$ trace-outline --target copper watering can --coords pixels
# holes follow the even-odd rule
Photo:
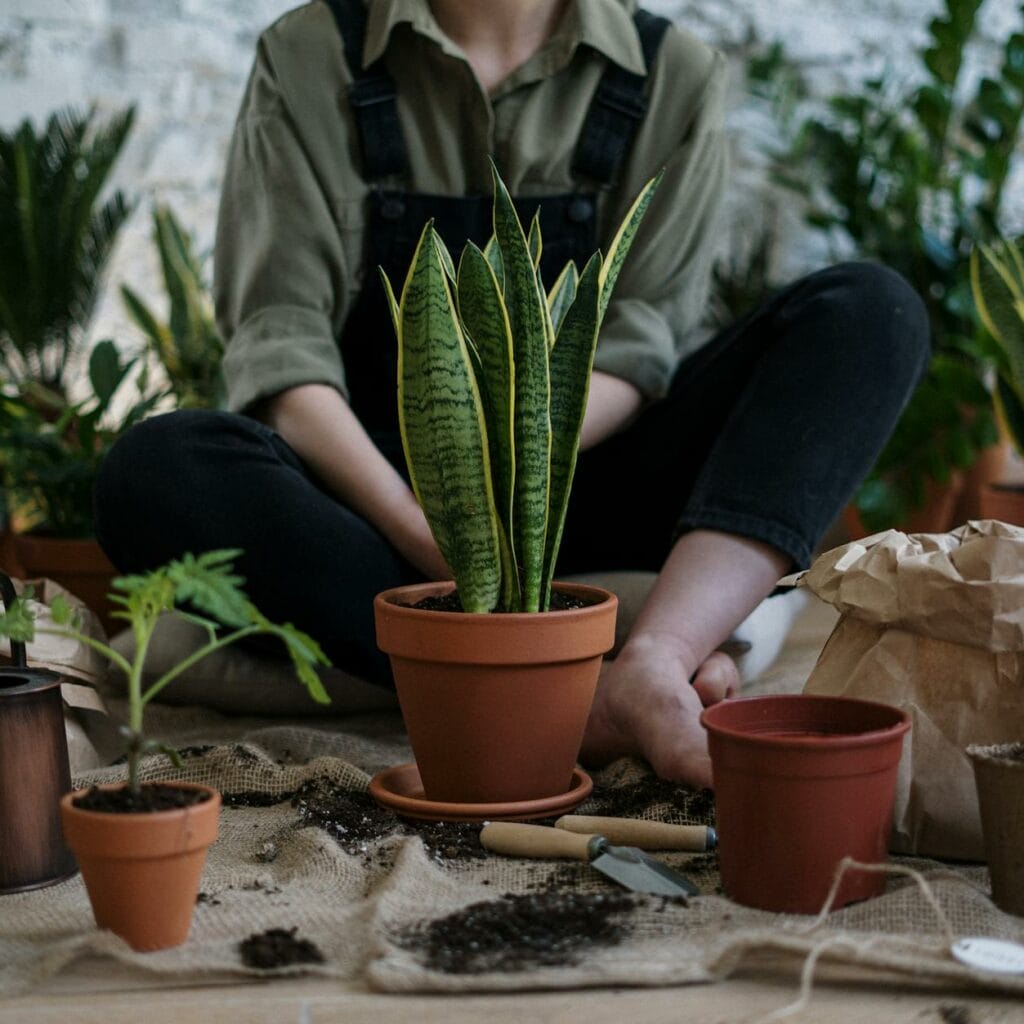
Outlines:
[[[27,667],[25,644],[11,641],[12,666],[0,666],[0,895],[47,886],[71,876],[78,868],[64,841],[59,814],[59,799],[72,789],[60,685],[62,676],[52,671]],[[5,608],[9,608],[16,597],[12,581],[0,572],[0,590]]]

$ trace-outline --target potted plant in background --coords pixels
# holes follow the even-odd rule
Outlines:
[[[759,66],[755,88],[773,98],[784,144],[775,155],[775,180],[810,199],[805,221],[835,246],[836,254],[875,259],[903,274],[925,302],[932,327],[934,352],[927,375],[905,411],[887,447],[854,498],[855,528],[868,533],[898,525],[914,530],[939,531],[978,513],[977,491],[958,493],[981,476],[998,477],[1006,450],[998,444],[988,385],[995,352],[972,312],[967,258],[974,244],[995,239],[1024,111],[1024,34],[1019,28],[1006,34],[1000,68],[972,84],[964,57],[980,31],[982,0],[945,0],[944,10],[927,25],[928,41],[912,84],[888,72],[863,81],[859,88],[831,96],[824,112],[796,117],[794,100],[807,90],[792,84],[797,73],[786,65],[778,45]]]
[[[213,788],[186,782],[142,782],[141,759],[148,753],[164,752],[179,769],[182,763],[174,750],[144,734],[144,707],[179,675],[202,658],[244,638],[259,635],[274,636],[284,644],[298,676],[318,703],[329,701],[314,667],[329,664],[316,642],[290,624],[273,624],[256,609],[241,589],[242,579],[232,573],[232,562],[241,552],[229,550],[184,556],[148,573],[115,579],[112,600],[122,609],[115,613],[131,627],[136,645],[131,661],[106,644],[80,632],[67,603],[57,598],[50,607],[57,629],[39,629],[39,633],[72,637],[99,652],[126,677],[129,719],[124,732],[127,742],[127,782],[67,794],[60,802],[64,837],[77,858],[99,928],[109,928],[141,951],[179,945],[187,937],[207,848],[216,837],[220,798]],[[186,605],[188,618],[209,631],[207,641],[145,687],[143,677],[147,649],[161,614]],[[0,634],[20,642],[31,642],[36,633],[28,595],[12,603],[0,617]]]
[[[387,590],[374,601],[378,644],[389,655],[416,765],[378,775],[371,792],[407,814],[444,817],[525,815],[551,812],[586,796],[585,776],[572,777],[603,654],[613,646],[616,598],[605,590],[552,583],[576,460],[598,330],[623,261],[657,183],[650,182],[630,209],[605,258],[595,253],[581,273],[570,262],[546,296],[538,272],[542,241],[537,217],[526,234],[503,182],[494,171],[493,237],[484,250],[468,242],[456,267],[430,222],[424,228],[399,300],[384,279],[399,345],[398,378],[400,428],[412,485],[455,581]],[[421,780],[428,806],[415,805]]]
[[[1007,433],[1019,452],[1024,452],[1024,247],[1024,237],[1014,240],[999,240],[991,246],[979,245],[971,254],[971,280],[973,295],[981,321],[998,345],[997,379],[994,394],[997,411]],[[1024,525],[1024,486],[990,482],[982,492],[981,514],[984,518],[995,519],[1017,525]]]
[[[47,575],[77,591],[84,589],[82,573],[99,575],[99,592],[104,593],[113,570],[92,538],[91,497],[84,481],[110,435],[94,414],[100,406],[105,414],[120,365],[112,344],[90,360],[88,379],[94,395],[82,394],[86,355],[86,333],[108,255],[131,207],[118,190],[101,202],[100,197],[133,123],[131,108],[98,124],[94,112],[61,111],[52,115],[39,134],[27,120],[11,132],[0,132],[0,369],[5,407],[3,437],[5,519],[16,535],[7,547],[8,567],[17,575]],[[24,505],[27,496],[38,492],[48,476],[55,482],[50,506]],[[24,453],[23,467],[34,475],[21,480],[13,454]],[[23,446],[32,436],[32,426],[39,443],[23,453]],[[62,569],[74,566],[75,578],[65,577]],[[48,518],[60,508],[61,522]],[[70,512],[71,494],[78,510]]]
[[[162,276],[169,303],[168,318],[163,322],[129,286],[122,285],[120,291],[128,313],[145,336],[149,350],[155,355],[165,373],[169,387],[178,408],[216,408],[224,405],[226,393],[221,367],[225,345],[216,325],[212,301],[204,278],[202,263],[195,253],[191,238],[182,228],[169,207],[158,205],[153,212],[153,239],[159,255]]]

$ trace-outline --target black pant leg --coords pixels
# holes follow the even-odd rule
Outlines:
[[[317,639],[335,665],[376,682],[391,683],[387,658],[375,648],[372,603],[374,595],[383,589],[423,579],[370,524],[323,491],[284,441],[270,428],[250,418],[222,412],[182,411],[151,418],[136,427],[117,443],[103,465],[97,487],[97,528],[101,545],[121,572],[144,572],[188,551],[197,554],[211,549],[242,548],[236,564],[251,600],[273,621],[291,621]]]
[[[580,456],[559,572],[605,569],[659,569],[681,529],[709,528],[759,539],[790,555],[795,567],[806,565],[820,538],[875,461],[926,366],[929,353],[928,321],[922,301],[898,275],[873,263],[856,263],[827,268],[788,287],[715,338],[679,367],[666,398],[652,405],[626,430]]]

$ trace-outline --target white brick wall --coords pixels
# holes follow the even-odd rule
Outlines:
[[[169,202],[204,249],[211,243],[223,155],[260,29],[297,2],[293,0],[35,0],[0,0],[0,124],[7,129],[25,116],[40,119],[57,106],[93,102],[104,112],[135,102],[138,121],[116,171],[116,182],[141,200],[112,258],[108,290],[101,302],[92,334],[128,342],[132,336],[113,286],[123,280],[158,301],[162,298],[149,238],[149,203],[155,198]],[[779,39],[806,70],[818,95],[884,66],[911,74],[927,18],[941,7],[938,0],[646,0],[649,7],[681,22],[728,53],[737,67],[735,97],[740,106],[743,59],[754,41]],[[742,106],[731,115],[737,148],[732,221],[746,223],[761,205],[762,164],[754,140],[769,124],[758,111]],[[998,55],[997,42],[1018,19],[1016,0],[987,0],[983,18],[987,39],[971,57],[974,70],[989,66]],[[1023,208],[1024,182],[1014,192],[1014,207]],[[793,265],[815,257],[797,247]],[[797,230],[795,217],[786,230]]]

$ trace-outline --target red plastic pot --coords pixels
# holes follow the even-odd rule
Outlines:
[[[427,799],[455,803],[503,803],[542,799],[568,791],[598,679],[603,654],[613,647],[617,599],[611,592],[595,587],[555,583],[556,590],[586,602],[586,607],[548,612],[473,614],[412,608],[423,597],[447,595],[454,587],[450,582],[423,584],[389,590],[375,597],[377,645],[389,655],[401,709]]]
[[[847,698],[791,695],[726,700],[704,710],[701,720],[708,732],[715,793],[721,879],[726,894],[740,904],[778,912],[817,914],[826,898],[839,862],[846,855],[866,864],[886,861],[903,739],[911,724],[905,712],[883,704]],[[882,874],[848,871],[838,892],[835,907],[870,898],[883,890],[885,879]]]

